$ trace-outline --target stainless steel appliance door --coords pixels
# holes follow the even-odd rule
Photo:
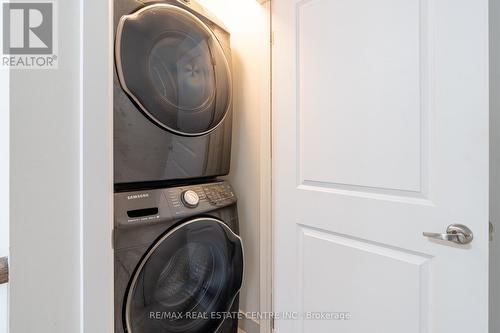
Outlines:
[[[218,126],[224,119],[231,104],[232,87],[230,67],[226,56],[217,38],[208,26],[190,12],[176,6],[165,4],[154,4],[143,8],[132,14],[123,16],[120,21],[117,30],[115,52],[117,72],[122,88],[145,115],[162,128],[181,135],[192,136],[207,134]]]
[[[172,332],[185,332],[198,333],[215,332],[222,323],[241,287],[243,271],[243,252],[240,238],[221,221],[211,218],[198,218],[182,224],[162,236],[149,250],[135,271],[127,293],[124,316],[125,326],[130,333]]]

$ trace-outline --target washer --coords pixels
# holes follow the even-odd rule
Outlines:
[[[230,185],[222,181],[204,184],[142,191],[116,193],[114,197],[115,205],[114,234],[115,290],[115,333],[172,333],[176,332],[203,333],[236,333],[238,328],[239,291],[241,287],[243,275],[243,248],[238,232],[238,222],[236,198]]]
[[[151,183],[170,184],[181,180],[211,178],[227,174],[230,167],[232,115],[232,88],[230,34],[220,22],[194,1],[171,0],[161,1],[115,0],[115,63],[114,88],[114,183],[118,190],[139,188]]]

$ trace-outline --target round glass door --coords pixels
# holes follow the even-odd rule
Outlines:
[[[201,218],[183,224],[164,235],[149,251],[141,262],[133,276],[126,298],[125,315],[125,325],[129,333],[174,332],[184,332],[199,333],[214,332],[221,325],[225,313],[230,310],[232,304],[241,287],[243,271],[243,257],[241,239],[223,223],[211,218]]]
[[[223,120],[231,104],[231,75],[228,61],[219,42],[211,30],[193,14],[181,8],[166,4],[155,4],[143,8],[133,14],[122,17],[118,26],[115,51],[118,76],[123,89],[135,103],[149,118],[162,127],[177,134],[192,136],[205,134],[216,128]]]

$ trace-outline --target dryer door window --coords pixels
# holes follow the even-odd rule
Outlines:
[[[206,134],[218,126],[224,118],[231,104],[231,75],[228,60],[219,42],[209,27],[188,11],[173,5],[163,4],[155,4],[144,8],[130,15],[123,16],[118,26],[115,51],[118,76],[123,89],[136,104],[147,116],[161,127],[178,134],[192,136]]]
[[[125,325],[129,333],[174,332],[185,332],[198,333],[215,332],[223,321],[241,287],[243,271],[243,257],[241,239],[223,223],[211,218],[201,218],[183,224],[161,237],[145,256],[134,274],[128,290],[125,307]]]

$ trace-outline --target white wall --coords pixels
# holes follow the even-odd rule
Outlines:
[[[490,114],[490,190],[490,220],[494,225],[495,230],[494,241],[490,243],[490,333],[495,333],[500,332],[500,224],[500,0],[490,0]]]
[[[269,129],[270,97],[269,83],[270,77],[269,67],[270,59],[269,3],[262,5],[255,0],[203,0],[199,1],[222,20],[231,32],[231,41],[233,61],[234,97],[234,118],[231,172],[228,178],[234,187],[239,200],[238,204],[239,210],[240,228],[245,250],[245,272],[244,285],[241,293],[240,308],[244,311],[259,311],[260,307],[260,226],[262,205],[261,204],[262,193],[269,189],[270,184],[261,184],[261,179],[265,179],[266,163],[270,162],[269,148],[270,144],[268,135]],[[244,327],[249,331],[253,329]]]
[[[10,314],[11,333],[75,333],[80,331],[80,275],[79,164],[80,66],[80,0],[75,0],[58,1],[59,35],[59,70],[11,70],[10,126],[11,130],[10,227],[11,252]]]
[[[268,89],[269,74],[266,70],[269,62],[269,53],[268,49],[269,41],[268,18],[266,10],[254,0],[238,1],[239,5],[233,5],[233,12],[227,18],[221,17],[230,29],[232,34],[233,66],[235,92],[234,97],[234,115],[232,157],[231,170],[228,179],[234,187],[239,199],[238,203],[241,235],[244,242],[245,254],[245,278],[241,296],[240,308],[244,311],[260,311],[260,281],[260,224],[261,210],[260,199],[262,191],[261,176],[261,167],[262,159],[268,158],[261,149],[262,128],[263,118],[268,114],[269,100]]]

